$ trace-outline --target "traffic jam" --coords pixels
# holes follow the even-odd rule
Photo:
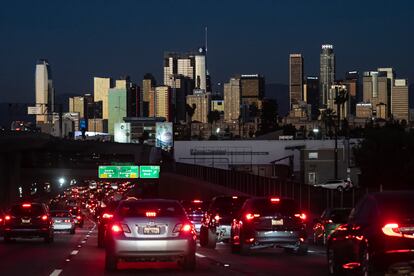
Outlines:
[[[46,201],[24,200],[11,206],[2,212],[1,225],[1,233],[5,244],[19,243],[26,239],[31,239],[49,244],[53,243],[55,235],[73,235],[88,225],[94,225],[97,237],[95,246],[105,252],[104,269],[109,272],[119,270],[119,263],[154,263],[173,262],[184,271],[197,271],[198,250],[208,249],[212,253],[219,245],[228,248],[233,256],[260,256],[260,250],[283,250],[284,254],[306,258],[313,252],[310,248],[317,248],[324,254],[326,261],[326,272],[330,275],[339,275],[346,273],[353,275],[374,275],[388,271],[401,272],[401,264],[412,264],[414,249],[414,192],[386,192],[367,194],[353,209],[347,208],[327,209],[317,217],[301,209],[295,200],[276,196],[256,197],[229,195],[221,195],[210,198],[195,198],[191,200],[176,200],[144,197],[142,192],[135,183],[127,181],[114,181],[90,180],[72,187]]]

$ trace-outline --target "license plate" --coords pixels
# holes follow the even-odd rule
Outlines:
[[[148,234],[153,235],[160,234],[160,228],[158,227],[154,227],[150,226],[152,227],[144,227],[143,232],[144,234]]]
[[[53,222],[57,223],[61,223],[63,221],[59,220],[56,220]]]
[[[29,219],[22,219],[22,223],[25,224],[29,224],[31,220]]]
[[[272,219],[272,226],[276,226],[283,225],[283,219],[278,219],[280,220],[276,219]]]

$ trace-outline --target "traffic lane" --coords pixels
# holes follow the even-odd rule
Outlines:
[[[30,275],[48,275],[65,260],[72,250],[80,243],[84,236],[88,234],[88,229],[93,227],[93,223],[86,223],[83,229],[77,228],[75,234],[71,235],[68,233],[55,233],[54,242],[49,244],[44,243],[43,239],[38,238],[30,239],[21,239],[19,238],[7,244],[1,238],[0,245],[0,267],[1,275],[26,275],[30,272]]]
[[[327,267],[325,251],[323,247],[310,246],[308,255],[300,256],[293,253],[287,253],[282,249],[278,248],[274,248],[255,250],[246,256],[231,253],[230,244],[218,243],[216,249],[209,249],[198,247],[197,253],[217,263],[222,266],[224,266],[231,271],[242,274],[255,275],[322,275],[327,273]]]
[[[143,275],[152,275],[156,274],[163,275],[210,275],[214,274],[221,275],[227,275],[230,273],[233,275],[243,275],[240,273],[236,273],[221,265],[215,261],[202,255],[197,253],[197,264],[195,272],[186,272],[179,268],[176,263],[172,262],[134,263],[118,262],[118,271],[110,272],[105,271],[104,263],[105,257],[105,250],[97,247],[97,232],[94,230],[90,237],[84,245],[74,257],[61,268],[62,270],[59,275],[69,276],[88,275],[134,275],[138,274]]]

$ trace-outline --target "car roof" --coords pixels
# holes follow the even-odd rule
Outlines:
[[[414,191],[411,191],[407,190],[409,191],[392,191],[378,192],[370,194],[367,196],[378,202],[381,202],[385,200],[394,199],[413,199],[414,201]]]

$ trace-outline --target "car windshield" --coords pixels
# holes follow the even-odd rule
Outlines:
[[[147,217],[149,213],[154,213],[154,216],[159,217],[185,217],[185,212],[181,206],[178,202],[170,201],[138,201],[134,202],[122,202],[117,211],[116,215],[123,218],[128,217]]]
[[[215,200],[212,204],[211,209],[214,210],[224,212],[234,212],[240,209],[247,198],[248,197],[220,197],[215,199]]]
[[[271,202],[271,200],[267,198],[263,199],[257,199],[253,200],[252,206],[253,210],[258,212],[262,215],[272,215],[276,213],[279,213],[285,215],[292,215],[298,212],[300,210],[299,209],[295,201],[288,199],[282,199],[278,202]]]
[[[40,204],[34,204],[30,205],[26,205],[29,207],[25,207],[22,205],[16,205],[11,208],[11,215],[16,216],[38,216],[43,214],[43,212],[42,208]]]

